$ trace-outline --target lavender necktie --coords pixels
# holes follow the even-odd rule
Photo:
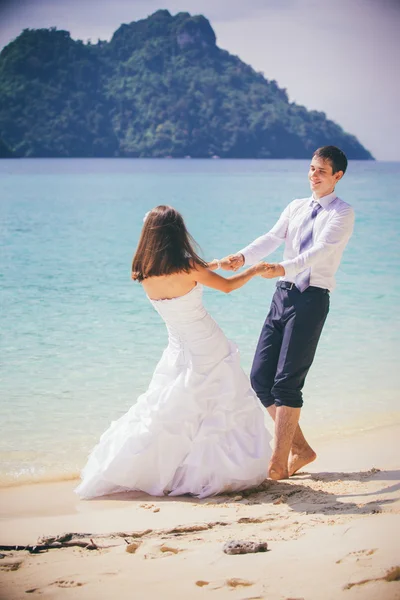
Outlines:
[[[303,223],[300,241],[300,254],[302,253],[311,247],[313,242],[313,230],[315,219],[322,206],[317,201],[313,200],[312,203],[312,210]],[[295,279],[295,284],[300,292],[304,292],[310,285],[310,277],[311,269],[307,268],[298,274]]]

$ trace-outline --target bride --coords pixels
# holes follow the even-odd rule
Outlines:
[[[267,267],[262,262],[226,279],[213,272],[220,265],[217,260],[207,264],[194,252],[195,242],[186,229],[182,216],[173,207],[160,205],[147,213],[132,266],[132,278],[142,284],[150,302],[166,324],[169,340],[147,389],[125,415],[111,423],[90,455],[81,475],[82,480],[75,492],[84,499],[129,490],[139,490],[155,496],[191,494],[200,498],[228,491],[239,491],[259,484],[266,478],[270,453],[270,436],[265,426],[263,409],[240,365],[238,349],[225,336],[217,324],[204,308],[202,301],[202,289],[204,285],[227,293],[241,287],[253,277],[264,273]]]

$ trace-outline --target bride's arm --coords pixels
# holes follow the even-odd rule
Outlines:
[[[268,263],[261,262],[252,266],[238,274],[225,278],[202,266],[196,265],[192,272],[195,281],[207,286],[226,293],[230,292],[241,287],[256,275],[261,275],[266,272],[268,268]]]

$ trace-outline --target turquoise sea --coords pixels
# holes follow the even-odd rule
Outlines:
[[[130,281],[130,265],[145,213],[156,204],[168,203],[180,210],[208,260],[236,251],[272,226],[287,203],[297,197],[309,196],[307,161],[273,160],[236,160],[23,159],[0,161],[1,269],[1,322],[0,483],[66,477],[78,472],[101,432],[127,409],[145,389],[168,338],[160,318],[148,302],[140,285]],[[307,380],[302,421],[311,441],[322,436],[337,435],[399,421],[400,275],[399,245],[400,215],[400,163],[350,162],[348,171],[336,191],[356,209],[356,227],[337,276],[337,288],[331,298],[331,309],[313,366]],[[212,290],[205,290],[205,305],[227,334],[240,348],[243,367],[248,374],[258,337],[274,288],[274,282],[258,278],[228,296]],[[281,256],[282,248],[271,257],[275,261]]]

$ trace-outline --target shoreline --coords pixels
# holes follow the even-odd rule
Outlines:
[[[378,434],[382,430],[389,430],[394,427],[400,426],[400,412],[387,413],[379,414],[374,424],[370,419],[358,419],[348,423],[346,427],[338,425],[330,426],[323,430],[321,428],[308,425],[303,426],[303,430],[311,445],[316,447],[318,452],[318,448],[323,450],[340,440],[347,444],[349,440],[356,439],[361,436]],[[0,474],[0,491],[4,489],[29,485],[35,485],[55,483],[66,481],[78,480],[80,475],[80,469],[84,466],[90,449],[85,454],[80,467],[69,470],[61,471],[49,470],[49,472],[38,474],[23,474],[18,477],[8,474]],[[273,434],[273,423],[266,414],[266,425],[272,436]],[[93,447],[97,443],[98,437],[93,443]]]
[[[366,427],[365,429],[347,430],[341,430],[339,435],[333,432],[329,435],[316,436],[309,440],[317,453],[317,459],[305,467],[305,470],[314,473],[321,469],[330,469],[335,463],[335,453],[338,452],[340,470],[345,472],[354,468],[363,469],[374,468],[369,466],[374,459],[370,452],[365,453],[363,446],[368,446],[372,443],[375,449],[380,444],[380,440],[393,439],[400,434],[400,420],[390,424]],[[79,472],[75,471],[57,476],[48,475],[34,480],[15,480],[4,483],[0,481],[0,494],[5,490],[23,487],[56,485],[63,484],[77,485],[79,481]],[[386,468],[397,468],[400,464],[400,460],[392,450],[390,445],[382,443],[377,454],[377,459],[384,462]],[[274,430],[268,427],[272,435]]]
[[[320,600],[324,588],[324,600],[374,600],[394,600],[400,598],[400,538],[393,533],[400,527],[400,459],[398,452],[399,424],[317,444],[318,458],[299,474],[283,481],[267,481],[257,489],[198,500],[188,497],[153,497],[140,493],[125,493],[83,502],[72,492],[78,480],[20,485],[0,489],[0,545],[35,545],[40,537],[73,533],[81,546],[62,546],[32,555],[26,550],[1,551],[0,599],[18,600],[28,592],[34,597],[45,595],[57,599],[89,600],[117,595],[127,599],[135,589],[135,597],[153,600],[164,597],[180,600],[213,594],[216,598],[286,600],[290,598]],[[268,552],[232,555],[223,552],[224,543],[233,540],[268,543]],[[93,542],[97,548],[80,547]]]

